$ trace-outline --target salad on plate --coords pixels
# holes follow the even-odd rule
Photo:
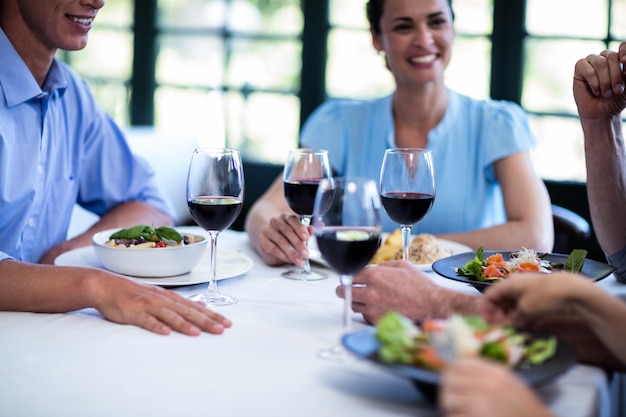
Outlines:
[[[557,348],[557,341],[555,337],[540,337],[508,327],[491,325],[479,316],[468,316],[454,315],[447,319],[428,319],[418,325],[396,312],[389,312],[377,322],[375,338],[381,343],[377,353],[382,362],[417,366],[432,371],[441,371],[457,356],[479,356],[505,364],[512,368],[521,368],[541,364],[554,356]]]
[[[564,270],[572,272],[581,272],[588,251],[580,249],[573,250],[567,258],[565,263],[559,262],[554,263],[547,259],[547,253],[536,252],[535,250],[523,248],[519,251],[510,252],[509,256],[506,260],[502,253],[498,252],[485,257],[483,248],[481,246],[476,252],[474,257],[461,266],[454,269],[457,275],[466,277],[472,280],[483,282],[498,282],[513,274],[527,272],[544,273],[548,274],[554,271]]]

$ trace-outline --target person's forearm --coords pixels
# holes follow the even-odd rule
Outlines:
[[[54,313],[72,311],[93,306],[92,293],[94,280],[106,278],[107,272],[83,268],[63,267],[29,264],[8,259],[0,262],[0,311],[21,311]]]
[[[453,314],[468,315],[474,315],[479,314],[481,299],[481,295],[471,295],[454,291],[440,287],[433,290],[431,294],[429,304],[433,306],[432,317],[441,318],[446,318]]]
[[[547,228],[537,227],[537,224],[531,224],[521,221],[509,221],[506,223],[492,227],[463,233],[445,234],[437,235],[437,237],[465,244],[473,249],[477,249],[482,246],[486,250],[501,250],[504,248],[512,249],[526,247],[542,252],[551,252],[553,244],[552,224]]]
[[[626,190],[626,151],[623,138],[621,117],[619,115],[610,119],[592,120],[581,119],[585,140],[585,152],[587,175],[587,188],[591,217],[595,233],[605,254],[612,255],[626,246]]]
[[[263,229],[268,225],[272,217],[280,214],[271,202],[263,201],[258,201],[251,209],[247,215],[244,228],[249,237],[249,241],[255,250],[259,251],[259,239]]]
[[[269,225],[271,218],[280,216],[284,212],[289,210],[286,202],[283,196],[283,191],[282,176],[279,176],[266,192],[255,203],[251,208],[247,215],[244,228],[249,237],[249,241],[255,250],[259,251],[259,241],[263,228]]]

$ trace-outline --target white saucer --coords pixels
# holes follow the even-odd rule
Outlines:
[[[208,282],[210,279],[210,271],[209,258],[208,253],[191,272],[182,275],[156,278],[132,277],[130,278],[142,283],[167,287],[168,286],[175,286],[190,285]],[[217,280],[231,278],[243,274],[251,269],[253,265],[253,261],[248,257],[237,252],[217,249]],[[102,269],[106,269],[101,263],[97,257],[92,247],[88,246],[63,253],[55,259],[55,265],[66,266],[86,267]]]

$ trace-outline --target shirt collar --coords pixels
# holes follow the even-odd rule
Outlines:
[[[0,29],[0,56],[2,56],[3,63],[0,67],[0,93],[3,94],[7,107],[12,107],[37,97],[41,96],[46,92],[51,92],[57,88],[59,91],[59,95],[63,95],[67,86],[67,80],[55,57],[44,82],[44,89],[40,88],[32,74],[2,29]]]

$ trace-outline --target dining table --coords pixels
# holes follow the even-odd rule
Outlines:
[[[413,382],[367,360],[352,356],[342,361],[330,361],[317,356],[321,348],[339,343],[342,332],[343,300],[334,293],[339,283],[338,275],[329,269],[327,280],[300,281],[283,278],[280,274],[290,267],[269,267],[253,249],[245,233],[226,229],[217,238],[218,270],[220,260],[235,263],[235,272],[217,282],[221,291],[238,299],[235,305],[211,308],[229,318],[234,324],[221,335],[205,334],[190,336],[180,334],[158,335],[132,325],[121,325],[106,320],[98,311],[90,308],[62,314],[0,312],[0,415],[14,417],[79,417],[268,416],[332,416],[386,417],[399,416],[441,416],[441,411],[418,390]],[[609,416],[607,375],[598,368],[576,364],[557,378],[535,389],[541,399],[556,416],[579,417]],[[166,286],[184,296],[189,296],[207,287],[208,275],[204,280],[196,278],[193,284],[171,283]],[[79,266],[100,267],[90,246],[76,251],[69,262]],[[435,283],[455,291],[480,295],[473,287],[426,272]],[[359,314],[352,313],[352,331],[358,331],[370,327]],[[196,233],[204,233],[197,227],[188,227]],[[326,268],[315,263],[314,268]]]

